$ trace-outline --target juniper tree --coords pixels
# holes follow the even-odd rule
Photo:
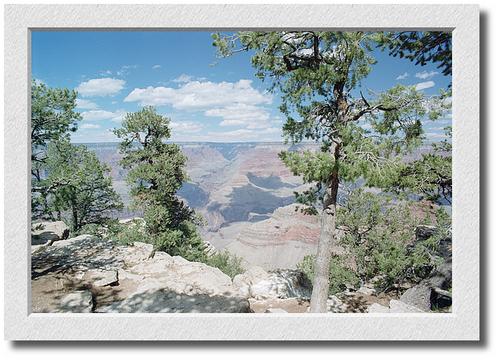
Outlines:
[[[175,195],[185,181],[189,180],[184,170],[187,160],[178,145],[165,142],[171,137],[170,119],[157,113],[153,107],[145,107],[138,112],[126,114],[121,127],[113,132],[121,139],[119,149],[123,157],[120,164],[128,170],[127,181],[131,188],[131,193],[134,207],[143,210],[147,236],[145,240],[154,244],[156,249],[163,250],[172,255],[179,255],[191,260],[199,260],[203,255],[203,243],[196,230],[195,225],[197,221],[195,212]]]
[[[282,31],[277,32],[240,32],[233,34],[213,34],[214,43],[222,57],[242,51],[252,51],[252,64],[256,71],[256,77],[269,81],[269,89],[281,95],[282,101],[280,109],[287,119],[283,127],[284,138],[296,144],[304,140],[311,140],[320,144],[320,151],[290,151],[281,153],[280,157],[295,175],[301,175],[305,182],[312,184],[311,188],[297,197],[298,201],[309,205],[308,211],[320,213],[321,229],[314,271],[314,278],[311,306],[311,312],[325,312],[329,285],[329,270],[333,245],[337,243],[336,218],[339,185],[343,182],[353,182],[363,178],[367,186],[385,186],[400,172],[400,154],[420,144],[423,133],[422,120],[426,115],[433,119],[439,116],[442,104],[438,102],[444,95],[429,99],[412,87],[397,86],[379,93],[362,90],[361,80],[367,76],[376,61],[371,52],[380,39],[381,33],[355,32]]]
[[[50,201],[48,211],[53,213],[52,217],[60,220],[63,214],[69,214],[69,222],[73,230],[77,231],[87,224],[104,224],[114,210],[121,209],[123,205],[119,196],[112,187],[112,178],[108,175],[110,168],[106,165],[101,163],[95,154],[82,145],[72,145],[69,140],[65,139],[51,142],[48,147],[46,162],[46,167],[48,174],[46,181],[50,188]]]
[[[80,114],[74,111],[76,104],[76,92],[66,89],[50,88],[40,82],[33,81],[31,87],[31,164],[32,186],[32,217],[50,217],[48,198],[50,190],[55,187],[47,183],[46,178],[47,145],[51,142],[69,138],[69,133],[77,130],[77,123],[81,118]]]

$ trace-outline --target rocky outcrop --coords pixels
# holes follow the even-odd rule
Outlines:
[[[115,302],[110,305],[99,308],[98,312],[152,313],[156,312],[179,313],[246,313],[251,312],[250,306],[247,299],[239,298],[234,298],[226,296],[202,294],[190,295],[170,290],[166,288],[155,290],[143,291],[132,294],[122,301]]]
[[[235,276],[233,280],[233,285],[240,295],[244,297],[257,299],[257,300],[273,298],[310,298],[312,286],[310,282],[302,272],[297,270],[277,270],[268,272],[259,267],[255,266],[246,271],[245,273]]]
[[[31,233],[31,244],[36,246],[37,245],[50,245],[56,241],[67,239],[70,231],[68,226],[62,221],[56,221],[54,222],[37,222],[32,224]]]
[[[450,228],[445,236],[439,240],[437,252],[438,256],[442,258],[443,262],[439,265],[425,278],[421,279],[419,283],[405,291],[400,298],[401,302],[427,312],[435,309],[449,308],[452,304],[452,294],[448,291],[452,286],[452,236]],[[416,243],[420,241],[425,241],[435,234],[437,229],[435,226],[421,225],[416,227],[415,231]]]
[[[107,240],[88,235],[83,235],[75,238],[59,241],[34,253],[32,257],[32,299],[34,312],[86,312],[91,311],[100,312],[251,312],[248,300],[237,293],[229,276],[217,269],[201,263],[187,261],[183,258],[158,251],[154,252],[151,245],[137,242],[132,246],[118,246]]]

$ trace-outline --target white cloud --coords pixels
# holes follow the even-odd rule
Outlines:
[[[410,75],[406,72],[403,72],[405,73],[399,75],[399,76],[396,77],[396,80],[401,80],[405,79]]]
[[[423,82],[415,84],[416,90],[418,91],[434,87],[435,85],[436,84],[432,81],[425,81],[427,82]]]
[[[82,113],[81,114],[84,121],[94,121],[109,120],[117,122],[121,122],[125,114],[125,112],[121,110],[114,111],[114,112],[103,110],[89,110],[91,111],[86,111]]]
[[[183,133],[196,133],[202,130],[203,129],[203,125],[199,123],[195,122],[185,121],[178,122],[172,121],[170,124],[171,128],[176,132]]]
[[[93,110],[98,108],[98,105],[91,101],[83,99],[76,99],[76,107],[80,109],[84,109]]]
[[[185,83],[189,82],[194,79],[193,78],[192,76],[185,74],[181,74],[180,76],[173,80],[171,81],[178,83]]]
[[[153,64],[152,69],[160,69],[161,67],[161,65],[157,64],[155,65],[154,66]]]
[[[80,126],[81,129],[99,129],[100,127],[100,125],[87,123],[85,123]]]
[[[204,114],[211,117],[220,117],[224,120],[218,125],[223,126],[245,126],[249,129],[266,128],[269,126],[270,116],[266,109],[257,106],[240,103],[235,103],[237,104],[227,106],[222,108],[216,108],[207,110]]]
[[[85,82],[82,82],[76,89],[80,95],[85,97],[100,96],[114,95],[123,89],[125,84],[124,80],[112,78],[100,78],[98,79],[91,79]]]
[[[191,81],[184,84],[178,88],[158,87],[136,88],[123,100],[126,102],[139,102],[142,106],[147,105],[170,105],[177,109],[186,110],[202,110],[212,108],[229,106],[237,103],[250,105],[269,104],[272,102],[272,98],[269,94],[259,91],[251,86],[252,80],[240,80],[234,83],[226,82],[215,83],[207,81],[203,82],[197,81]]]
[[[136,88],[123,100],[127,102],[139,102],[142,106],[149,105],[159,106],[164,105],[169,105],[178,110],[197,111],[202,111],[206,117],[217,117],[221,118],[220,126],[241,126],[250,129],[259,129],[271,127],[271,116],[265,105],[273,103],[271,94],[257,89],[252,86],[252,81],[243,79],[233,83],[229,82],[189,81],[181,84],[178,88],[158,87]]]
[[[428,72],[426,71],[422,71],[424,72],[419,72],[415,74],[415,78],[416,77],[420,79],[424,79],[423,80],[431,78],[439,73],[435,71]]]

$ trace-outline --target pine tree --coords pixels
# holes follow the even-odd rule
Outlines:
[[[77,92],[66,89],[49,88],[44,83],[33,81],[31,87],[31,164],[32,186],[32,218],[46,217],[51,218],[48,201],[49,193],[54,187],[46,181],[46,171],[47,149],[49,143],[55,141],[69,138],[69,133],[77,130],[77,123],[81,118],[80,114],[74,111],[76,104]]]
[[[443,99],[446,94],[428,99],[413,87],[396,86],[383,92],[364,94],[360,83],[369,73],[376,61],[371,53],[381,37],[382,33],[357,32],[281,31],[277,32],[239,32],[235,34],[213,34],[214,42],[221,56],[228,56],[240,51],[253,51],[252,64],[256,69],[256,76],[270,82],[269,89],[280,94],[282,98],[281,112],[288,118],[283,128],[285,138],[296,144],[304,140],[312,140],[320,144],[320,151],[284,152],[279,156],[295,175],[301,175],[304,181],[313,185],[309,190],[298,196],[298,201],[309,205],[309,212],[320,212],[321,229],[314,271],[314,277],[311,312],[325,312],[329,286],[329,271],[333,245],[338,242],[336,216],[340,183],[364,180],[367,186],[385,186],[398,174],[402,163],[399,155],[419,145],[423,134],[422,121],[427,116],[435,120],[445,107]]]
[[[100,162],[95,154],[82,145],[73,145],[66,139],[49,143],[46,161],[48,175],[46,182],[51,186],[48,211],[52,213],[51,217],[61,219],[65,214],[69,214],[69,222],[74,231],[80,230],[83,226],[91,224],[101,224],[105,223],[114,210],[121,209],[123,205],[118,194],[113,190],[111,178],[108,174],[111,168]]]
[[[124,156],[120,164],[128,170],[127,181],[131,188],[131,193],[134,202],[133,207],[144,210],[144,218],[146,225],[147,241],[153,243],[157,249],[165,251],[172,255],[179,255],[191,260],[199,260],[203,255],[203,242],[197,233],[195,225],[198,221],[193,210],[181,201],[176,194],[184,182],[188,180],[187,176],[184,170],[187,159],[176,144],[166,142],[171,136],[169,125],[171,120],[166,117],[159,115],[153,107],[145,107],[138,112],[126,114],[121,127],[113,132],[122,140],[120,144],[120,153]]]

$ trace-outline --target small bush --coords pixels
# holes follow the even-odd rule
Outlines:
[[[357,287],[359,284],[359,279],[356,273],[345,265],[344,258],[337,256],[333,256],[331,262],[329,280],[329,290],[330,296],[345,290],[349,286]],[[313,284],[314,276],[314,272],[315,256],[311,255],[307,255],[297,266],[304,273]]]
[[[102,236],[104,230],[103,225],[99,224],[87,224],[82,226],[79,230],[72,232],[70,236],[76,236],[86,234],[97,236]]]
[[[355,189],[351,194],[345,205],[338,210],[338,226],[344,231],[339,242],[353,258],[355,262],[357,275],[363,283],[368,282],[375,278],[379,279],[376,286],[386,289],[405,280],[413,280],[434,268],[440,260],[437,252],[438,244],[443,237],[442,230],[438,230],[435,235],[427,240],[415,243],[415,236],[414,229],[421,221],[413,212],[410,202],[406,203],[395,203],[389,198]],[[450,218],[440,210],[437,216],[438,229],[446,229]]]
[[[218,268],[232,279],[237,275],[242,273],[245,271],[241,265],[243,259],[235,255],[231,254],[227,251],[217,253],[208,257],[205,263],[210,266]]]
[[[127,224],[122,224],[117,222],[113,224],[109,227],[109,237],[114,241],[122,245],[130,245],[136,242],[148,242],[146,234],[144,228],[142,220],[133,220]]]

